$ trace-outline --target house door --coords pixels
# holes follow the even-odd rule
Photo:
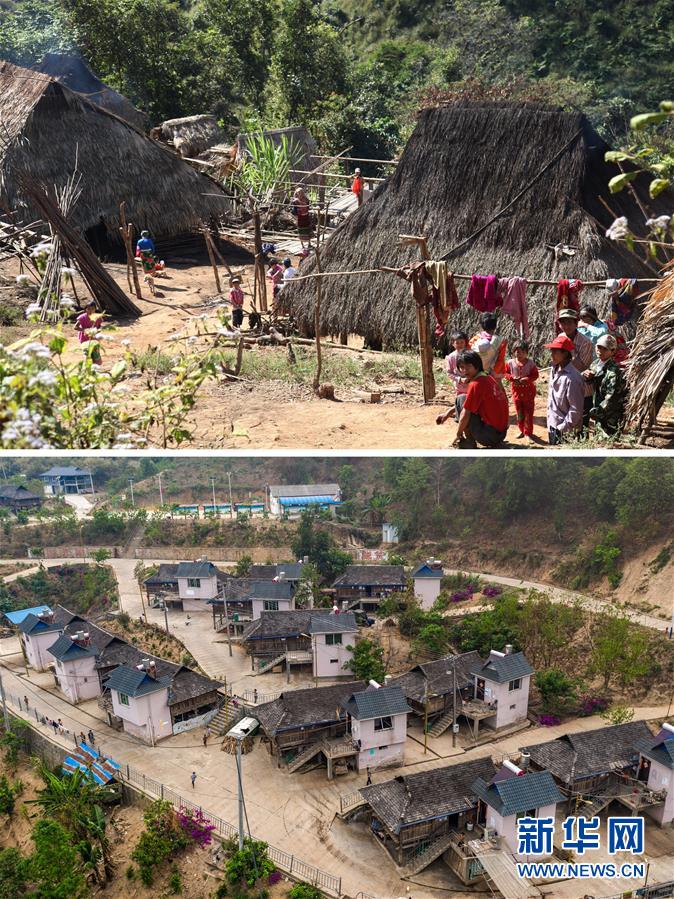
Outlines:
[[[476,681],[476,698],[480,700],[484,700],[485,690],[485,683],[484,679],[478,678]]]

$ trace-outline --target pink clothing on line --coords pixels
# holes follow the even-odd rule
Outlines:
[[[455,350],[445,358],[445,369],[448,376],[454,384],[457,395],[466,394],[469,386],[467,381],[462,381],[463,377],[457,366],[458,355],[458,351]]]
[[[478,311],[483,312],[493,312],[500,305],[497,288],[498,284],[498,280],[496,276],[492,275],[487,276],[477,275],[473,275],[471,281],[467,296],[466,302]]]
[[[530,336],[526,298],[527,279],[517,276],[499,280],[499,293],[502,298],[502,311],[511,317],[523,337],[528,340]]]

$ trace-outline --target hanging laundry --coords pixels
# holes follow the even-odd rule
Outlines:
[[[426,270],[426,263],[422,261],[412,265],[405,266],[396,271],[397,275],[409,281],[416,304],[420,308],[431,304],[436,321],[435,335],[440,337],[444,334],[448,318],[448,310],[442,311],[440,297],[440,292],[434,285]]]
[[[433,285],[438,290],[439,296],[440,308],[448,313],[459,308],[459,301],[454,281],[453,273],[449,271],[446,261],[427,261],[425,264],[425,270]]]
[[[631,319],[636,308],[636,302],[639,295],[638,283],[637,279],[631,278],[622,278],[617,283],[617,287],[612,291],[610,296],[611,306],[611,320],[618,326],[623,324]],[[609,286],[609,281],[607,281],[607,289]],[[616,279],[610,279],[611,283]]]
[[[579,301],[579,296],[584,287],[583,282],[579,279],[559,279],[557,287],[557,294],[555,324],[556,333],[561,333],[561,328],[558,317],[560,310],[570,308],[578,312],[580,308]]]
[[[519,335],[528,341],[530,335],[526,294],[528,283],[526,278],[516,276],[499,280],[498,293],[502,303],[502,312],[510,316],[513,320]]]
[[[499,307],[498,286],[498,278],[493,275],[486,276],[478,275],[473,275],[471,281],[466,300],[467,304],[471,306],[480,312],[493,312]]]

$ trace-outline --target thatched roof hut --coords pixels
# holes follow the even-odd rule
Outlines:
[[[40,62],[32,67],[34,70],[53,77],[73,91],[82,95],[91,102],[114,113],[140,130],[146,130],[150,119],[134,106],[130,100],[107,85],[91,71],[86,62],[79,56],[60,53],[47,53]]]
[[[119,204],[125,200],[127,216],[137,227],[149,229],[156,238],[165,238],[189,232],[209,218],[220,216],[226,208],[219,185],[198,172],[168,149],[153,141],[114,114],[92,103],[51,77],[0,61],[0,208],[19,210],[20,216],[29,221],[40,218],[21,195],[17,179],[22,172],[49,188],[64,186],[76,163],[82,178],[82,194],[69,219],[94,244],[119,240]]]
[[[618,277],[657,277],[657,272],[604,235],[614,217],[626,215],[634,227],[644,216],[628,190],[611,196],[606,185],[617,169],[603,161],[607,146],[582,115],[519,103],[463,101],[446,107],[423,109],[393,175],[377,188],[372,198],[333,233],[324,246],[321,259],[324,271],[372,269],[382,265],[397,266],[418,259],[416,252],[400,245],[399,234],[426,235],[432,258],[440,258],[456,245],[448,259],[454,272],[524,276],[531,279],[579,278],[586,281]],[[408,284],[391,274],[324,278],[321,321],[324,334],[352,332],[385,345],[413,345],[416,341],[416,318]],[[555,287],[530,287],[527,294],[533,341],[539,345],[552,334]],[[289,285],[287,292],[301,326],[311,331],[317,283],[311,279]],[[646,175],[631,184],[651,213],[671,212],[672,194],[648,201]],[[468,284],[457,282],[462,307],[450,320],[450,328],[476,329],[477,314],[463,302]],[[609,298],[604,290],[586,290],[581,297],[604,312]],[[560,243],[576,247],[575,255],[557,260],[551,248]],[[513,205],[473,239],[463,242],[522,193]],[[314,262],[303,265],[302,274],[311,273]],[[512,328],[507,318],[502,330],[507,336]],[[615,216],[604,207],[599,198],[606,200]]]
[[[626,416],[627,421],[645,436],[649,434],[664,403],[674,387],[674,271],[670,265],[670,273],[657,287],[650,298],[638,325],[636,336],[628,363],[627,375],[630,392],[630,398]]]
[[[196,157],[211,147],[224,141],[224,134],[214,115],[200,114],[191,116],[166,120],[152,130],[152,136],[172,146],[181,157]]]

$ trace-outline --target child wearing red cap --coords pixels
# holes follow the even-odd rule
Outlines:
[[[582,376],[572,363],[575,346],[573,341],[565,335],[560,335],[545,347],[550,348],[553,363],[550,376],[547,409],[547,422],[550,445],[557,445],[563,442],[565,438],[579,434],[583,421],[584,399],[584,382]]]

